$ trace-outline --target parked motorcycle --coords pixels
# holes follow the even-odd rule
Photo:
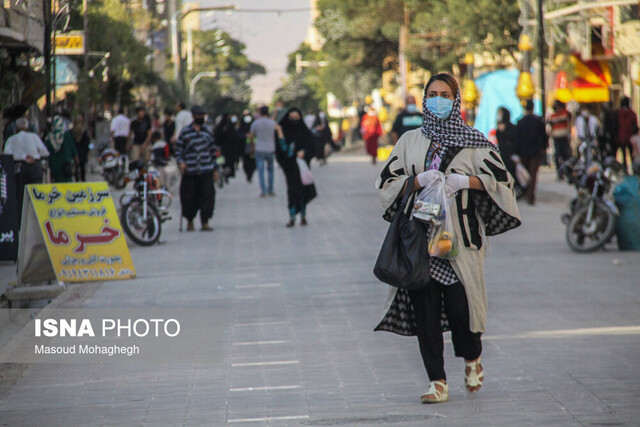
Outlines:
[[[101,168],[101,172],[103,177],[109,184],[117,189],[122,189],[125,185],[125,179],[128,167],[128,157],[119,153],[118,151],[107,145],[101,148],[99,159],[99,164]]]
[[[136,243],[142,246],[150,246],[159,240],[161,233],[161,224],[171,218],[167,209],[171,202],[171,193],[159,187],[159,181],[156,174],[148,172],[143,162],[137,161],[130,165],[131,171],[125,178],[124,183],[133,181],[133,192],[125,192],[120,199],[122,203],[120,217],[123,229],[128,236]]]
[[[562,216],[562,221],[567,225],[566,234],[566,240],[569,247],[576,252],[590,252],[601,248],[612,239],[615,230],[616,218],[619,214],[611,193],[612,187],[616,180],[616,175],[622,170],[622,166],[612,158],[604,159],[600,165],[599,156],[593,144],[583,142],[579,149],[580,157],[567,160],[561,167],[562,174],[567,178],[568,182],[576,187],[577,195],[570,203],[570,211]]]

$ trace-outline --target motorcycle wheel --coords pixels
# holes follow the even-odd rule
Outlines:
[[[154,206],[147,204],[147,217],[146,222],[143,218],[143,204],[140,199],[134,198],[122,208],[121,215],[121,221],[123,229],[129,237],[137,244],[143,246],[150,246],[157,242],[161,233],[161,218]]]
[[[576,252],[592,252],[604,246],[611,238],[615,231],[615,215],[602,201],[596,201],[594,205],[591,222],[587,225],[586,220],[589,204],[586,204],[578,209],[571,217],[567,226],[566,235],[566,239],[567,243],[572,250]]]

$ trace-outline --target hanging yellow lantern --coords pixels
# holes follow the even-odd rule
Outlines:
[[[478,91],[474,81],[471,79],[465,79],[463,85],[463,96],[462,100],[465,102],[466,108],[471,109],[475,108],[478,98]]]
[[[520,100],[525,101],[523,100],[532,99],[535,92],[535,89],[530,73],[525,71],[520,73],[516,90],[516,94]]]
[[[531,51],[533,48],[530,37],[526,34],[523,33],[520,38],[519,41],[518,45],[518,49],[524,52]]]

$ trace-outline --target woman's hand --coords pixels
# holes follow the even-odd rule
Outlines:
[[[453,173],[445,176],[445,186],[447,194],[447,197],[451,197],[456,193],[461,190],[470,188],[470,180],[469,176],[458,174]]]

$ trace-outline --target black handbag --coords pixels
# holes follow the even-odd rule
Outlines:
[[[401,206],[396,213],[388,229],[373,270],[374,275],[381,281],[391,286],[408,290],[418,290],[426,287],[430,282],[427,232],[426,227],[420,222],[414,219],[410,219],[411,208],[408,213],[403,212],[410,196],[413,179],[409,178],[407,182],[407,188],[403,197]]]
[[[75,173],[75,164],[72,160],[71,162],[67,162],[63,163],[62,168],[62,172],[65,177],[72,177]]]

